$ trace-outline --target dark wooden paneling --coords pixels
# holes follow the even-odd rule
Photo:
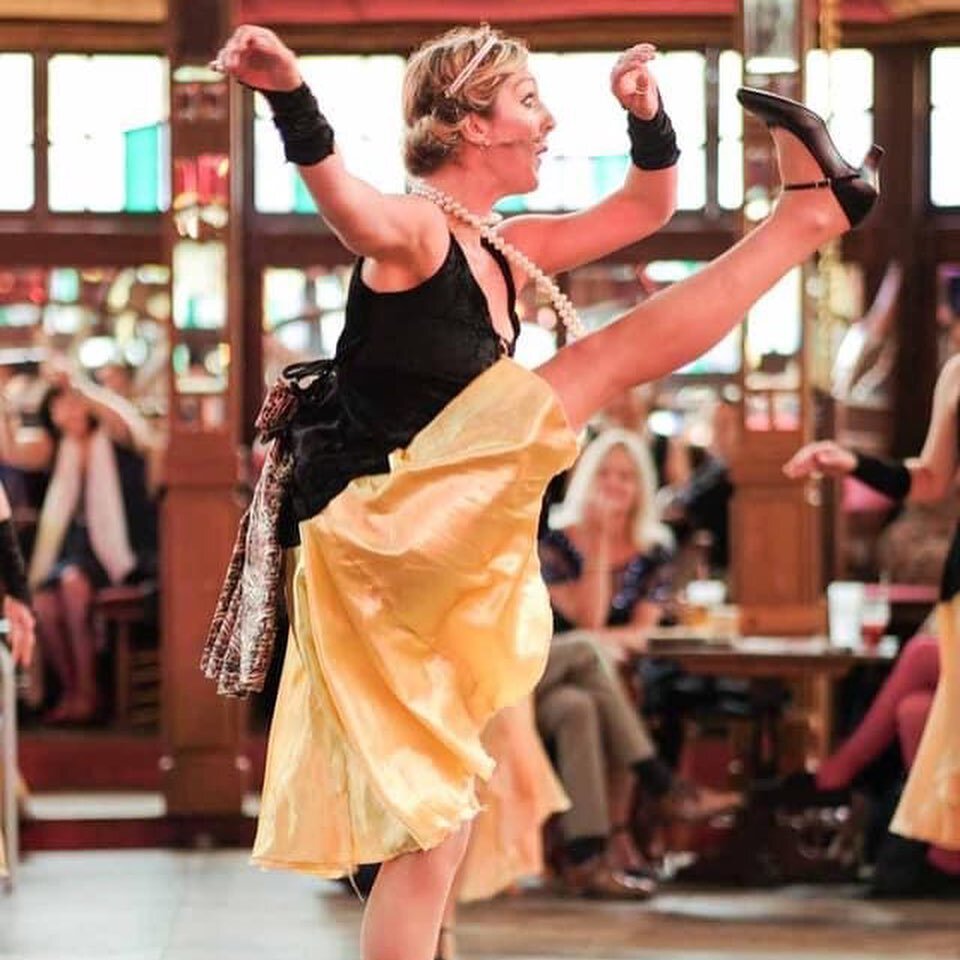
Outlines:
[[[649,40],[666,49],[716,47],[731,47],[735,45],[734,19],[725,17],[655,18],[623,17],[614,19],[561,19],[542,21],[521,21],[505,25],[506,32],[524,38],[532,50],[572,50],[623,49],[641,40]],[[340,25],[305,25],[275,24],[277,31],[291,47],[301,53],[347,52],[351,53],[406,52],[458,23],[451,21],[422,23],[353,23],[348,30]]]
[[[7,22],[2,22],[2,47],[4,51],[28,51],[43,50],[91,53],[99,52],[150,53],[161,54],[165,52],[167,28],[164,24],[120,24],[59,21],[49,22]]]
[[[39,792],[73,790],[91,791],[104,790],[159,790],[161,779],[159,763],[163,751],[160,738],[119,735],[106,731],[32,731],[28,729],[20,732],[18,746],[20,770],[31,789]]]
[[[179,61],[201,63],[212,58],[228,34],[230,21],[228,5],[221,0],[168,0],[170,21],[176,25],[173,40],[173,49]]]
[[[874,230],[881,232],[883,240],[873,252],[872,273],[877,275],[887,259],[898,259],[905,270],[896,324],[899,349],[894,392],[892,448],[897,455],[915,454],[919,450],[925,435],[937,365],[937,335],[935,317],[936,264],[927,223],[929,214],[927,164],[928,125],[927,121],[929,49],[921,46],[883,47],[876,51],[875,132],[876,141],[889,147],[883,170],[884,191],[874,221]]]
[[[165,262],[166,256],[159,218],[146,218],[142,221],[131,220],[123,229],[113,229],[111,224],[93,220],[80,220],[73,222],[59,218],[45,230],[31,229],[29,221],[0,217],[0,263],[6,266],[72,266],[83,267],[136,265]]]

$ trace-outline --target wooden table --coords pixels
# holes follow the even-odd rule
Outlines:
[[[654,656],[674,661],[690,674],[748,679],[775,679],[789,682],[803,681],[811,693],[807,719],[810,730],[810,759],[821,759],[827,755],[833,743],[834,686],[856,666],[871,665],[889,665],[896,658],[897,646],[884,640],[876,649],[857,648],[849,649],[833,647],[825,637],[767,637],[753,636],[717,639],[672,629],[654,631],[649,635],[650,652],[638,656]]]

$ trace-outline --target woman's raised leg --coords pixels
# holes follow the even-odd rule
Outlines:
[[[434,960],[442,917],[460,863],[466,850],[470,828],[469,823],[434,849],[403,855],[382,865],[366,906],[361,937],[363,960]]]
[[[770,217],[734,246],[689,279],[677,283],[629,311],[612,324],[562,350],[537,370],[556,390],[571,426],[578,429],[598,410],[628,387],[660,378],[699,356],[744,318],[749,307],[791,268],[802,262],[827,241],[849,230],[849,222],[830,188],[783,193]],[[780,127],[770,131],[776,144],[782,183],[812,183],[824,178],[820,165],[799,139]]]

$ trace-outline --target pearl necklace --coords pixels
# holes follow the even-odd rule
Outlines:
[[[571,301],[547,275],[523,253],[492,228],[503,220],[501,214],[495,213],[482,217],[472,212],[448,194],[418,179],[410,182],[410,193],[427,198],[446,213],[477,230],[484,239],[522,270],[533,280],[540,291],[547,296],[561,321],[571,341],[584,336],[586,331]]]

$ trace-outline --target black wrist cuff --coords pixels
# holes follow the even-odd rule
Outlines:
[[[31,598],[23,559],[12,520],[9,518],[0,522],[0,579],[2,579],[6,594],[29,605]]]
[[[334,152],[334,131],[319,109],[316,99],[305,81],[293,91],[275,91],[259,90],[272,108],[274,123],[281,135],[286,159],[301,166],[312,165],[324,160]]]
[[[902,462],[879,458],[853,450],[856,457],[856,465],[851,475],[866,485],[894,500],[904,500],[910,492],[912,478],[910,472]]]
[[[675,131],[658,92],[658,111],[651,120],[643,120],[628,112],[628,133],[630,141],[630,156],[634,165],[643,170],[656,170],[665,169],[675,165],[680,155]]]

